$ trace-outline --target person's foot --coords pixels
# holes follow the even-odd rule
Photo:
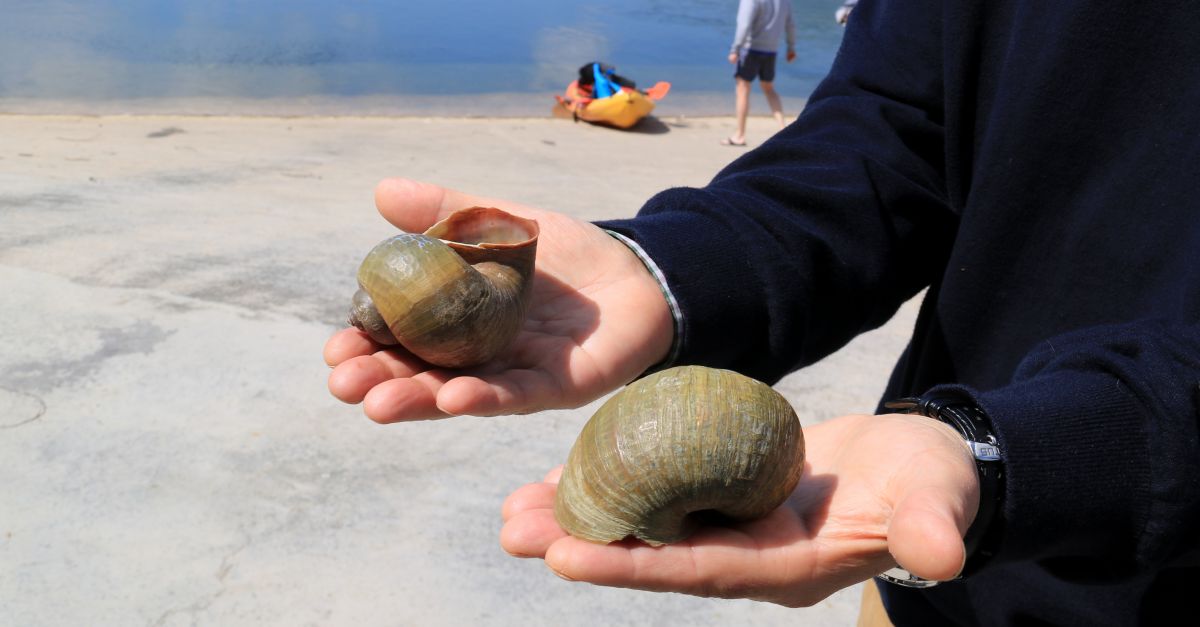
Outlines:
[[[744,147],[746,146],[745,138],[736,138],[731,136],[721,140],[720,144],[725,146]]]

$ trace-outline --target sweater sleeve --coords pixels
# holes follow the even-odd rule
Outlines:
[[[794,51],[795,47],[795,31],[794,12],[789,4],[787,7],[788,12],[785,24],[785,30],[786,46],[788,51]]]
[[[731,49],[731,53],[736,53],[743,49],[748,43],[750,32],[754,17],[754,0],[740,0],[737,14],[735,35]]]
[[[1007,481],[1003,539],[994,562],[1035,558],[1063,580],[1100,581],[1123,578],[1145,569],[1200,562],[1200,326],[1150,320],[1080,330],[1048,340],[1025,358],[1009,386],[971,393],[992,419],[1006,462]]]
[[[940,67],[921,60],[941,58],[939,4],[914,9],[911,2],[879,2],[866,4],[847,33],[832,70],[795,123],[723,170],[703,189],[680,188],[664,191],[648,201],[635,219],[604,222],[602,226],[637,241],[662,269],[669,288],[678,300],[683,319],[677,337],[681,362],[731,368],[769,382],[829,354],[860,333],[883,324],[903,302],[931,282],[943,265],[958,220],[945,199]]]

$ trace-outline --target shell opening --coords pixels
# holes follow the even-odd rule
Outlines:
[[[486,207],[475,207],[458,212],[429,228],[424,234],[449,242],[474,246],[491,247],[506,247],[524,245],[539,234],[536,222],[513,215],[496,208]]]

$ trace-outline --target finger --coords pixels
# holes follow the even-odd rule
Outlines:
[[[891,517],[887,524],[888,551],[903,568],[920,577],[937,580],[951,579],[961,572],[966,556],[963,537],[978,508],[979,479],[974,461],[958,433],[943,423],[905,416],[898,418],[921,430],[908,432],[919,437],[923,448],[920,471],[910,464],[892,480],[892,485],[900,488],[894,499]]]
[[[431,366],[400,347],[391,347],[376,352],[371,355],[387,368],[394,378],[404,378],[416,376],[421,373],[430,371]]]
[[[367,393],[363,401],[363,408],[367,416],[376,422],[385,424],[403,421],[443,418],[447,415],[438,409],[436,403],[436,393],[441,384],[437,377],[426,376],[431,373],[422,373],[422,375],[411,378],[392,379],[378,384]]]
[[[965,563],[966,555],[959,523],[962,514],[942,490],[929,488],[912,492],[898,504],[888,528],[888,549],[898,564],[913,574],[923,578],[942,581],[952,579],[960,573]]]
[[[689,541],[654,548],[636,541],[626,541],[604,545],[595,544],[567,536],[556,541],[546,550],[545,561],[556,574],[568,580],[585,581],[599,585],[622,587],[661,592],[668,591],[703,596],[736,597],[753,596],[780,572],[779,564],[767,564],[745,535],[732,530],[709,528],[699,533]]]
[[[323,356],[328,366],[335,366],[349,359],[363,355],[368,355],[378,351],[381,347],[375,343],[364,333],[356,328],[350,327],[334,333],[325,344]]]
[[[547,473],[547,475],[543,478],[543,482],[553,484],[559,483],[563,469],[563,465],[559,465]]]
[[[328,388],[333,396],[346,403],[361,403],[369,391],[377,385],[394,378],[388,367],[380,361],[369,355],[362,355],[343,362],[334,368],[328,379]]]
[[[347,360],[336,366],[330,375],[328,385],[332,394],[344,402],[353,403],[361,402],[373,387],[392,379],[412,377],[425,370],[428,366],[413,356],[394,350],[384,350],[368,355],[362,355]]]
[[[506,498],[502,506],[502,520],[507,521],[519,514],[532,510],[542,509],[553,510],[556,491],[555,485],[548,483],[534,483],[525,485],[515,491]]]
[[[390,178],[382,181],[376,186],[375,193],[376,207],[384,218],[402,230],[412,232],[421,232],[443,217],[442,208],[445,190],[436,186],[401,178]]]
[[[695,562],[689,548],[679,545],[673,545],[655,548],[629,541],[604,545],[592,543],[569,536],[565,536],[554,542],[546,549],[544,558],[548,567],[557,575],[567,580],[588,582],[593,584],[661,592],[665,591],[695,593],[700,587]]]
[[[392,178],[381,181],[377,186],[375,192],[375,200],[377,208],[383,217],[400,229],[410,232],[421,232],[456,210],[477,205],[495,205],[495,201],[462,193],[435,185],[401,178]]]
[[[500,534],[501,547],[508,553],[517,557],[542,557],[546,555],[547,549],[558,541],[568,537],[555,520],[551,509],[536,509],[519,513],[505,523]]]
[[[561,398],[561,388],[557,380],[545,370],[512,369],[496,375],[467,376],[459,377],[448,383],[438,396],[438,407],[448,414],[486,416],[521,413],[559,406]]]

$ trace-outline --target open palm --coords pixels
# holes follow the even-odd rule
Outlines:
[[[513,556],[542,558],[559,577],[603,585],[721,597],[759,599],[793,607],[812,605],[838,590],[867,579],[898,563],[926,579],[950,579],[961,570],[965,557],[962,536],[977,510],[978,485],[973,463],[958,434],[945,425],[924,417],[904,415],[864,416],[854,414],[805,429],[807,452],[805,473],[789,501],[763,519],[727,527],[704,527],[681,543],[654,548],[633,540],[603,545],[572,538],[555,523],[553,507],[559,470],[552,471],[543,482],[523,486],[506,499],[501,544]]]
[[[419,233],[459,208],[490,205],[539,222],[540,231],[531,304],[526,322],[511,346],[491,362],[472,369],[452,370],[431,367],[399,347],[382,348],[357,329],[349,328],[334,334],[325,345],[325,360],[334,369],[329,378],[330,391],[343,402],[362,403],[367,416],[382,423],[460,414],[485,415],[523,413],[549,408],[579,406],[627,382],[667,354],[671,340],[671,317],[658,285],[629,248],[591,224],[554,213],[469,195],[400,178],[382,181],[376,191],[376,206],[387,220],[402,230]]]

